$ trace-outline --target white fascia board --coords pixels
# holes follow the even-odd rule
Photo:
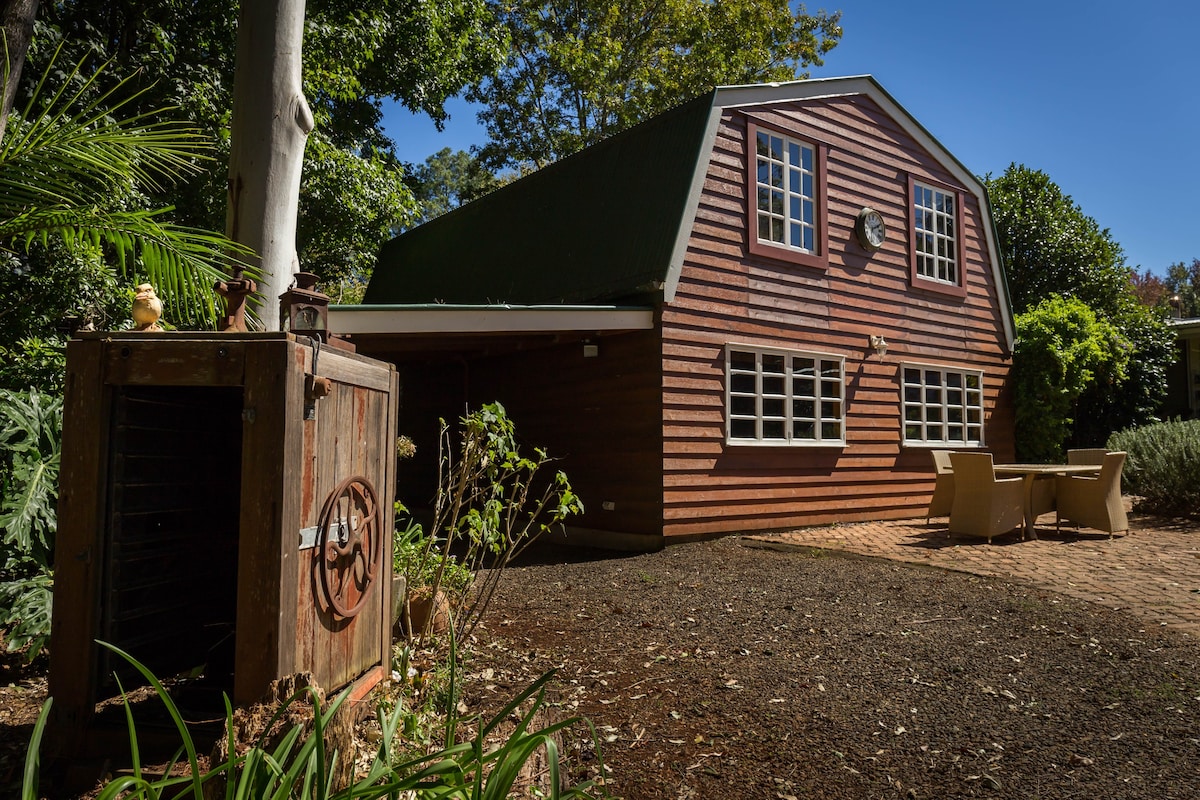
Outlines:
[[[339,334],[504,333],[543,333],[548,332],[649,330],[654,328],[654,310],[649,308],[546,306],[330,306],[329,328]]]
[[[1003,273],[991,215],[991,205],[984,185],[870,75],[855,76],[748,85],[723,86],[717,87],[706,140],[710,157],[700,159],[693,177],[692,191],[697,201],[705,178],[721,114],[725,108],[742,108],[793,101],[802,101],[863,94],[871,98],[902,127],[909,136],[932,155],[976,197],[983,216],[982,227],[1000,305],[1000,311],[1010,353],[1015,345],[1015,333],[1006,281]],[[671,300],[682,264],[686,242],[682,242],[673,256],[669,276],[667,302]],[[685,221],[689,230],[695,215],[693,210],[692,217]]]

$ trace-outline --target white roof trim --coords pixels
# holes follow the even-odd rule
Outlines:
[[[485,333],[540,333],[544,332],[649,330],[654,328],[654,309],[578,306],[448,306],[330,306],[329,329],[343,335],[366,334]]]
[[[946,149],[870,75],[817,79],[754,85],[722,86],[715,89],[713,106],[715,113],[710,118],[705,140],[711,153],[711,146],[716,137],[722,110],[731,108],[857,95],[869,96],[977,198],[984,217],[982,227],[1000,305],[1000,311],[1010,353],[1015,343],[1015,333],[1006,281],[1002,269],[991,216],[991,205],[984,185]],[[677,244],[671,260],[666,299],[669,304],[677,286],[687,244]],[[701,158],[694,173],[691,192],[697,203],[707,174],[709,158]],[[685,227],[690,230],[694,218],[693,214],[685,219]]]

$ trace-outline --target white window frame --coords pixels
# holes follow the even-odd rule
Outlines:
[[[953,446],[958,448],[985,447],[985,392],[984,371],[909,362],[900,364],[902,440],[905,446]],[[961,429],[962,438],[953,438],[955,429]],[[910,435],[915,427],[919,432],[919,436]],[[917,380],[912,380],[912,371],[917,372]],[[976,385],[970,386],[972,378]]]
[[[726,443],[735,445],[844,447],[846,443],[846,410],[845,357],[840,355],[729,343],[725,347],[726,373],[725,409],[726,413]],[[796,374],[796,359],[812,359],[815,371],[811,376]],[[753,356],[753,368],[735,364],[734,353]],[[812,436],[797,436],[797,425],[812,426]],[[764,367],[764,361],[772,362],[782,358],[782,371]],[[836,366],[836,377],[824,377],[825,368],[831,364]],[[807,381],[812,381],[812,392],[797,395]],[[802,406],[812,402],[812,414],[804,414]],[[829,434],[827,427],[835,424],[838,435]],[[746,434],[747,423],[753,424],[753,436]],[[770,435],[773,430],[779,430],[781,435]]]
[[[755,184],[753,203],[756,209],[752,234],[760,243],[806,254],[819,255],[820,194],[818,149],[815,144],[765,128],[756,128],[754,144]],[[775,222],[781,225],[781,240],[761,236],[761,228],[765,219],[770,235]],[[793,244],[793,231],[798,232],[801,244]],[[780,143],[778,155],[774,151],[773,144],[776,140]],[[812,246],[803,246],[806,232]],[[766,152],[760,147],[763,137],[767,142]],[[777,197],[781,206],[777,210],[773,205]],[[762,202],[765,192],[767,201],[765,210]],[[804,212],[806,205],[809,212],[806,219]]]
[[[960,286],[961,268],[959,251],[958,196],[954,191],[913,180],[913,198],[912,196],[915,273],[921,279],[951,286]]]

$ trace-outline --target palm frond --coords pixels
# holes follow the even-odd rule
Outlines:
[[[209,159],[209,142],[191,125],[161,117],[168,109],[119,117],[119,113],[144,92],[130,91],[131,76],[95,98],[88,96],[97,74],[79,83],[80,63],[46,103],[40,96],[55,65],[53,58],[23,114],[10,120],[7,137],[0,144],[0,249],[28,248],[33,243],[57,237],[72,247],[99,249],[114,259],[120,272],[144,274],[156,286],[171,312],[191,311],[215,322],[217,301],[212,285],[236,267],[253,276],[252,251],[218,234],[172,223],[165,219],[173,209],[137,209],[141,190],[157,190],[201,169],[202,162]]]

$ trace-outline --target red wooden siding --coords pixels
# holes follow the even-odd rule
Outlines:
[[[626,543],[632,547],[655,547],[661,540],[662,516],[661,460],[662,434],[660,413],[661,377],[658,338],[653,330],[600,336],[589,340],[599,349],[595,357],[585,357],[581,340],[546,345],[533,340],[498,342],[488,354],[424,360],[400,356],[401,384],[400,432],[415,438],[417,458],[400,464],[399,498],[411,507],[424,508],[433,496],[437,446],[435,422],[439,416],[455,423],[468,409],[499,400],[514,423],[523,446],[544,448],[555,461],[550,468],[565,471],[587,512],[568,521],[572,528],[632,535],[644,544]]]
[[[1010,399],[1002,392],[1010,368],[998,297],[975,196],[963,190],[959,235],[963,238],[965,299],[912,287],[909,274],[910,203],[907,176],[966,189],[870,99],[856,95],[753,110],[755,120],[828,146],[826,185],[829,267],[824,271],[747,254],[746,115],[726,111],[713,154],[677,293],[662,315],[664,534],[675,536],[921,515],[932,488],[932,460],[927,450],[902,445],[900,381],[902,361],[984,371],[985,443],[1002,460],[1012,459],[1012,417]],[[845,356],[845,447],[725,445],[725,345],[732,342]],[[870,255],[858,245],[853,228],[857,212],[868,204],[884,215],[889,235],[881,251]],[[881,361],[867,344],[872,335],[884,335],[890,348]]]

